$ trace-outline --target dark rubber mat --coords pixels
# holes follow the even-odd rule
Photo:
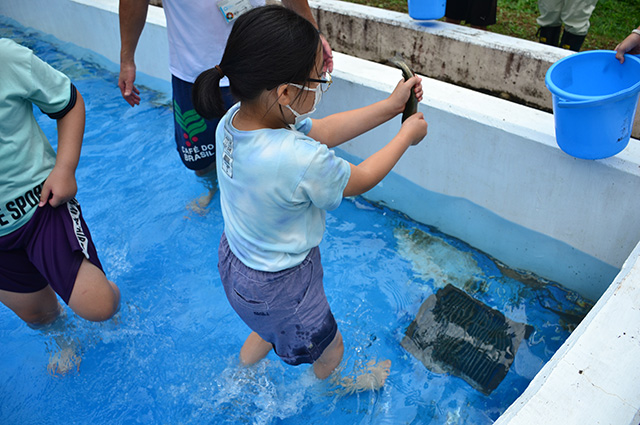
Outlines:
[[[468,295],[463,291],[451,285],[447,286],[428,298],[422,305],[415,319],[408,328],[401,344],[406,350],[418,359],[430,370],[436,373],[449,373],[463,379],[476,389],[487,395],[497,387],[507,374],[522,339],[528,338],[534,328],[530,326],[507,319],[503,314]]]

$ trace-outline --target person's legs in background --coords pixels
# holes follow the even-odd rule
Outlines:
[[[497,11],[497,0],[477,0],[470,3],[469,6],[468,15],[466,21],[472,28],[486,30],[488,26],[496,23]]]
[[[598,0],[571,0],[566,2],[565,8],[563,9],[561,18],[564,24],[564,31],[560,43],[560,47],[578,52],[582,46],[588,32],[590,25],[590,18],[596,6]]]
[[[457,24],[461,24],[462,21],[466,19],[466,15],[468,4],[468,0],[447,0],[446,4],[445,15],[445,22],[450,23]]]
[[[194,171],[196,175],[203,183],[206,189],[205,193],[190,203],[187,207],[200,214],[204,214],[210,202],[217,190],[217,180],[215,158],[215,131],[220,118],[207,120],[198,115],[193,106],[191,96],[193,84],[179,79],[173,75],[172,80],[175,135],[176,147],[183,163],[187,168]],[[227,109],[235,103],[228,87],[221,87],[224,101]]]
[[[559,43],[562,26],[561,16],[565,0],[538,0],[538,4],[540,15],[537,19],[537,23],[539,27],[537,35],[539,42],[545,44],[557,47]]]

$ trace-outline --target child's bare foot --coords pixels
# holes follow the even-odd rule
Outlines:
[[[372,361],[368,363],[366,372],[356,377],[355,386],[356,391],[376,390],[381,388],[385,383],[390,372],[391,360],[385,360],[376,364]]]
[[[217,190],[212,188],[208,193],[204,194],[198,198],[193,200],[187,205],[187,209],[188,209],[200,215],[206,215],[208,211],[208,207],[215,194]]]
[[[64,375],[74,370],[79,371],[81,357],[76,352],[74,344],[61,346],[60,351],[50,354],[49,361],[47,368],[48,372],[52,375]]]
[[[356,372],[357,376],[355,378],[347,377],[341,379],[335,378],[334,382],[344,388],[344,393],[349,394],[359,392],[379,390],[385,383],[390,372],[391,360],[380,361],[376,365],[374,359],[368,363],[366,368],[360,372]]]

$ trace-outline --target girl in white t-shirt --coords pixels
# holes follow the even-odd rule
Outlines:
[[[322,268],[318,246],[325,228],[325,211],[337,208],[343,197],[359,195],[371,189],[386,176],[408,148],[420,142],[428,131],[422,113],[416,113],[405,121],[397,135],[383,148],[356,166],[336,156],[331,149],[389,120],[402,112],[412,90],[421,100],[422,88],[419,76],[400,82],[387,99],[365,107],[313,120],[308,118],[331,83],[330,75],[324,71],[322,49],[318,32],[307,20],[280,6],[266,6],[249,11],[238,18],[230,35],[220,64],[200,75],[194,84],[193,99],[197,112],[205,117],[223,113],[219,83],[224,76],[228,77],[232,94],[240,101],[226,113],[217,128],[216,159],[222,209],[225,226],[219,249],[219,272],[230,304],[252,331],[240,351],[241,362],[246,365],[260,361],[272,349],[288,364],[312,363],[316,376],[321,379],[328,377],[340,363],[343,355],[343,341],[326,299],[322,283]],[[387,359],[378,366],[373,380],[362,379],[360,384],[369,387],[382,386],[391,366]]]

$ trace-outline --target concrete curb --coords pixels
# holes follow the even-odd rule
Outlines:
[[[367,60],[383,63],[398,52],[402,54],[413,69],[419,74],[505,99],[548,112],[552,112],[552,99],[544,81],[546,72],[553,63],[574,53],[563,49],[467,27],[438,21],[415,21],[407,14],[336,0],[309,1],[320,28],[334,50]],[[636,138],[640,137],[640,114],[636,114],[632,135]]]

